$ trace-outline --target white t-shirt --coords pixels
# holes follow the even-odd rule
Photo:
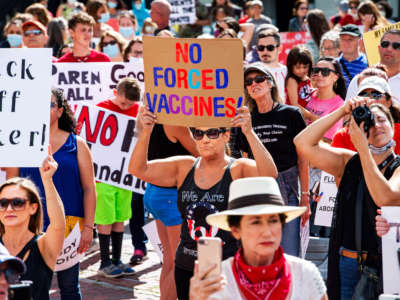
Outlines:
[[[289,264],[292,277],[292,283],[290,292],[288,298],[285,300],[320,300],[326,292],[326,286],[317,267],[311,262],[289,255],[284,254],[286,259]],[[233,258],[231,257],[223,261],[221,266],[222,274],[226,277],[227,283],[226,287],[222,290],[210,296],[210,299],[214,300],[229,300],[236,299],[234,300],[245,299],[240,290],[237,284],[232,271],[232,262]]]
[[[399,73],[394,76],[390,77],[388,82],[392,92],[392,100],[396,103],[400,105],[400,73]],[[358,76],[360,75],[356,75],[351,81],[347,90],[345,101],[347,102],[350,98],[351,99],[357,95],[358,87],[357,80],[358,82]]]
[[[272,68],[267,66],[269,70],[270,70],[276,81],[280,95],[284,103],[286,102],[285,87],[285,80],[287,73],[287,67],[284,65],[280,64],[280,67],[276,68]]]

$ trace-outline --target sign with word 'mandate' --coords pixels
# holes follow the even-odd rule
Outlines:
[[[144,36],[143,41],[144,45],[145,87],[144,102],[157,116],[158,123],[173,125],[217,127],[223,127],[230,126],[231,119],[235,116],[237,108],[243,104],[244,97],[243,80],[243,43],[238,39],[186,39],[151,37]]]

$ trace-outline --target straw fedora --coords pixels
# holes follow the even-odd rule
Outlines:
[[[286,223],[289,222],[302,214],[306,211],[305,207],[288,206],[284,204],[277,182],[272,177],[252,177],[248,178],[243,178],[235,180],[231,183],[230,188],[228,204],[228,209],[219,213],[211,214],[206,217],[206,221],[211,225],[230,232],[230,228],[227,221],[227,217],[230,215],[254,215],[277,214],[281,214],[282,213],[286,215]]]

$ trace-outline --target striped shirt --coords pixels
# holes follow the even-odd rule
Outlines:
[[[342,73],[346,83],[346,87],[347,89],[349,85],[351,80],[354,76],[358,74],[368,67],[368,62],[366,56],[362,54],[356,59],[350,62],[346,60],[343,56],[343,54],[342,53],[338,59],[342,70]],[[345,69],[344,70],[343,63],[347,69],[347,73]],[[351,78],[348,76],[348,72],[350,74]]]

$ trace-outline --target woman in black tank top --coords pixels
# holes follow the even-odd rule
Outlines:
[[[149,111],[148,107],[142,107],[138,119],[143,128],[140,134],[129,164],[129,171],[138,178],[155,185],[166,187],[178,186],[178,207],[184,220],[181,228],[181,240],[177,252],[175,262],[175,280],[179,299],[188,299],[189,293],[189,280],[192,275],[194,262],[197,256],[196,249],[196,240],[202,236],[220,236],[224,243],[224,258],[234,254],[236,250],[236,245],[232,237],[229,233],[208,226],[205,219],[208,214],[226,209],[229,191],[228,187],[231,181],[242,177],[269,176],[276,178],[277,170],[271,156],[252,129],[250,115],[246,107],[238,108],[238,114],[232,121],[232,127],[241,127],[242,131],[246,137],[254,154],[255,161],[244,158],[235,160],[226,155],[225,149],[229,141],[229,132],[224,128],[217,128],[197,127],[192,130],[200,155],[197,160],[192,156],[178,156],[150,161],[147,160],[147,154],[151,132],[156,122],[156,116]]]
[[[33,282],[32,295],[34,300],[44,300],[49,299],[49,293],[53,271],[58,256],[63,246],[65,226],[65,216],[62,202],[53,183],[52,177],[57,169],[57,163],[50,154],[43,163],[40,172],[45,192],[47,207],[50,223],[45,233],[42,233],[43,221],[41,200],[37,190],[33,182],[28,179],[17,177],[9,179],[0,186],[0,240],[11,254],[24,260],[27,267],[27,272],[20,278],[23,280],[29,280]]]
[[[379,297],[379,284],[378,280],[381,267],[380,241],[375,230],[375,219],[378,207],[400,205],[400,158],[394,155],[393,130],[393,119],[387,108],[368,97],[356,97],[347,102],[343,106],[332,113],[318,120],[297,135],[294,141],[295,145],[313,165],[335,176],[340,182],[334,209],[329,249],[328,278],[327,285],[329,299],[361,299],[358,294],[361,290],[362,281],[357,285],[359,278],[369,272],[374,274],[369,285],[378,295],[370,295],[374,299]],[[375,122],[364,128],[365,122],[358,126],[352,115],[351,119],[349,133],[357,152],[346,149],[323,146],[319,142],[327,130],[341,118],[367,104]],[[365,91],[370,95],[375,92],[380,92],[381,86],[369,83],[367,87],[361,82],[358,93]],[[359,272],[359,264],[363,264],[362,273]]]

